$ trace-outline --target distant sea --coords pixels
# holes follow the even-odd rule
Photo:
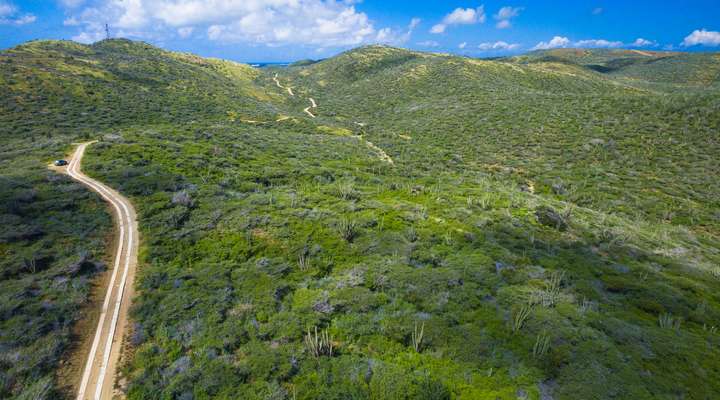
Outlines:
[[[286,67],[293,63],[290,62],[249,62],[247,64],[257,68],[274,67]]]

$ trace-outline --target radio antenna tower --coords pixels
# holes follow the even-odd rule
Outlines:
[[[105,27],[106,35],[106,39],[110,39],[109,25],[106,22]]]

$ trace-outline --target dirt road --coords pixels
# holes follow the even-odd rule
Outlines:
[[[77,395],[77,400],[90,399],[110,399],[115,395],[114,386],[117,368],[120,357],[122,342],[126,332],[128,312],[133,294],[133,284],[137,262],[137,256],[139,237],[135,211],[131,203],[116,191],[101,183],[83,174],[80,169],[82,157],[87,146],[94,142],[79,144],[67,167],[60,170],[97,193],[111,205],[118,230],[118,238],[113,269],[91,347],[89,351]]]
[[[278,74],[276,73],[273,78],[273,79],[277,86],[278,87],[282,89],[286,89],[287,90],[289,95],[294,97],[294,93],[290,87],[285,87],[282,85],[281,84],[278,78]]]
[[[383,161],[388,163],[394,165],[393,159],[382,149],[371,142],[364,139],[362,135],[353,135],[353,137],[364,143],[372,150],[377,153],[379,158]],[[316,102],[313,98],[308,98],[311,105],[303,110],[309,117],[314,118],[318,117],[310,111],[318,107]],[[278,74],[275,74],[273,79],[278,87],[285,89],[285,87],[281,85],[278,78]],[[287,88],[288,91],[293,97],[294,95],[290,88]],[[361,123],[356,122],[357,125],[361,127],[366,125]],[[278,119],[277,122],[278,122],[284,119]],[[248,122],[258,122],[256,121],[245,121]]]
[[[312,98],[307,99],[311,102],[311,106],[308,107],[302,110],[312,118],[316,118],[316,117],[310,110],[318,107],[314,99]]]

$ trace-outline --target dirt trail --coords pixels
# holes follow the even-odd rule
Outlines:
[[[312,118],[316,118],[316,116],[309,110],[317,108],[317,105],[314,99],[313,98],[309,98],[310,103],[311,101],[311,106],[308,107],[303,110],[306,113]]]
[[[644,51],[636,50],[630,50],[638,54],[649,57],[654,57],[654,55],[650,53]]]
[[[352,137],[357,139],[362,142],[368,147],[376,153],[381,160],[390,164],[394,165],[393,159],[382,149],[371,142],[364,139],[363,135],[353,135]],[[316,109],[318,106],[316,102],[313,98],[308,98],[311,104],[311,105],[303,110],[308,116],[312,118],[317,118],[311,111],[312,109]],[[276,84],[280,88],[284,88],[280,83],[278,78],[278,74],[276,73],[273,78]],[[357,126],[364,127],[365,124],[356,122]],[[294,96],[290,88],[287,88],[291,96]],[[276,120],[278,122],[287,118],[283,118]],[[256,121],[245,121],[248,122],[258,122]]]
[[[384,161],[394,166],[394,160],[382,149],[371,142],[367,140],[361,135],[354,135],[353,137],[357,138],[361,141],[365,143],[365,145],[377,153],[379,158]]]
[[[115,221],[118,227],[118,239],[112,273],[91,347],[88,354],[76,398],[80,400],[89,399],[109,399],[122,394],[115,392],[114,385],[123,340],[127,329],[127,321],[130,304],[134,292],[133,285],[137,263],[139,236],[135,210],[130,202],[116,191],[82,173],[80,167],[86,147],[95,142],[88,142],[78,146],[67,167],[54,168],[98,193],[112,207]]]
[[[276,73],[273,78],[274,81],[279,88],[287,90],[290,96],[294,96],[294,93],[290,87],[285,87],[282,85],[281,84],[278,78],[278,74]]]

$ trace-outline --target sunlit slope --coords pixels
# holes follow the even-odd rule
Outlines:
[[[269,110],[267,94],[253,84],[259,73],[256,69],[241,64],[164,51],[143,43],[124,40],[107,40],[89,46],[65,41],[43,41],[31,42],[0,53],[0,104],[0,119],[3,131],[19,133],[39,133],[46,128],[52,128],[54,134],[79,128],[86,129],[124,124],[215,118],[226,115],[229,110],[244,110],[261,115]]]

